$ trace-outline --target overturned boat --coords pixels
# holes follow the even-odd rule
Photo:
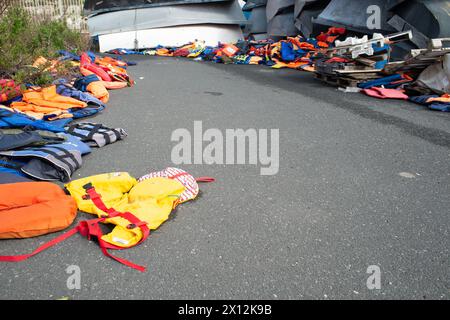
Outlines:
[[[215,45],[219,42],[235,42],[243,38],[241,26],[248,23],[237,0],[116,0],[108,1],[86,0],[84,9],[88,19],[88,25],[91,36],[98,39],[99,49],[102,52],[118,48],[135,49],[153,48],[159,45],[170,46],[179,46],[197,39],[202,40],[208,45]]]
[[[256,40],[262,40],[268,38],[267,31],[267,27],[266,8],[267,0],[246,0],[246,2],[242,9],[246,15],[249,22],[244,29],[244,36]]]

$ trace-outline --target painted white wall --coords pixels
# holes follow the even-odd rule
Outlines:
[[[206,42],[206,45],[216,46],[218,42],[232,43],[244,38],[242,32],[239,26],[235,25],[226,25],[200,24],[199,25],[179,26],[141,30],[102,35],[99,36],[100,51],[103,52],[118,48],[135,49],[135,39],[137,39],[138,49],[155,47],[159,45],[166,46],[179,46],[197,40],[202,40]]]

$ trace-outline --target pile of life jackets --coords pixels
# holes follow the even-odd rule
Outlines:
[[[72,82],[62,79],[56,79],[53,85],[44,88],[18,85],[11,80],[0,80],[0,211],[0,239],[29,238],[63,230],[72,225],[79,210],[96,216],[91,219],[82,221],[72,228],[28,254],[13,256],[0,256],[0,262],[17,262],[25,260],[53,246],[78,233],[89,239],[95,238],[104,254],[121,263],[140,271],[145,271],[145,267],[111,254],[108,250],[126,249],[138,245],[147,239],[151,230],[156,229],[167,220],[173,209],[182,203],[194,199],[200,191],[197,182],[211,182],[212,178],[196,178],[181,169],[167,168],[162,171],[149,173],[138,179],[125,172],[115,172],[93,176],[69,182],[73,174],[82,164],[82,156],[91,152],[92,148],[100,148],[125,138],[127,134],[123,128],[112,128],[93,122],[73,122],[73,120],[91,116],[103,110],[109,100],[108,90],[131,86],[134,82],[127,73],[126,68],[130,63],[108,57],[98,57],[88,52],[80,56],[61,50],[61,59],[48,62],[43,56],[36,61],[34,66],[47,65],[50,72],[54,71],[60,61],[69,60],[79,66],[80,76]],[[110,233],[104,235],[99,224],[110,224],[115,226]],[[50,181],[68,182],[63,189]]]
[[[446,93],[436,94],[433,90],[422,87],[417,91],[412,77],[405,73],[406,74],[395,74],[378,79],[365,82],[360,84],[359,87],[362,88],[361,92],[369,96],[381,99],[396,99],[407,100],[424,106],[433,111],[450,112],[450,94]]]
[[[235,43],[220,43],[216,46],[208,46],[202,41],[197,40],[179,47],[168,47],[160,46],[142,51],[138,51],[119,48],[110,50],[109,53],[120,55],[134,54],[173,57],[185,57],[200,61],[209,61],[226,64],[259,65],[265,65],[276,69],[285,68],[314,72],[323,64],[331,69],[333,65],[346,64],[352,65],[353,61],[337,54],[331,58],[326,54],[323,49],[335,48],[335,41],[346,35],[346,28],[331,27],[326,31],[313,38],[305,38],[300,35],[275,42],[269,39],[265,40],[242,40]],[[359,83],[357,90],[369,96],[381,99],[395,99],[408,100],[425,106],[432,110],[450,112],[450,104],[445,97],[450,93],[435,92],[425,89],[426,92],[416,92],[414,74],[406,72],[400,72],[377,79]],[[389,60],[384,59],[375,62],[374,69],[382,69]],[[373,46],[377,53],[391,50],[389,44],[385,44],[381,47]],[[423,87],[418,91],[424,91]]]
[[[299,35],[295,37],[288,37],[284,40],[276,42],[269,40],[249,41],[251,40],[239,41],[233,44],[227,43],[219,43],[217,47],[207,46],[201,41],[195,41],[179,47],[166,47],[160,46],[141,52],[134,51],[123,49],[116,49],[109,51],[109,53],[118,54],[141,54],[174,57],[185,57],[199,60],[212,61],[218,63],[230,64],[265,65],[275,68],[289,68],[309,71],[313,71],[314,59],[321,56],[320,49],[327,48],[333,45],[335,40],[347,31],[343,28],[330,28],[327,33],[323,33],[317,38],[304,38]]]
[[[29,84],[21,85],[9,79],[0,79],[0,172],[6,172],[43,181],[69,181],[74,172],[82,166],[82,156],[90,153],[93,147],[100,147],[121,140],[128,135],[123,128],[113,128],[100,124],[89,122],[72,123],[75,120],[94,115],[104,109],[109,99],[109,90],[125,88],[134,84],[126,69],[129,63],[109,57],[99,57],[90,52],[83,53],[79,56],[62,50],[60,59],[49,61],[43,57],[38,58],[32,66],[37,67],[45,65],[52,73],[60,62],[70,60],[73,65],[79,68],[80,75],[72,81],[56,78],[52,85],[45,87],[37,87]]]
[[[199,192],[198,182],[210,182],[215,179],[205,177],[196,179],[188,173],[178,168],[167,168],[158,172],[152,172],[138,179],[125,172],[116,172],[92,176],[73,181],[65,185],[68,195],[56,184],[45,182],[35,182],[6,173],[0,173],[0,239],[27,238],[62,230],[71,225],[75,218],[77,209],[95,216],[95,218],[81,221],[73,228],[39,247],[31,253],[15,256],[0,256],[0,262],[17,262],[25,260],[57,244],[78,233],[90,239],[96,237],[103,254],[139,271],[145,271],[145,267],[111,254],[108,250],[115,250],[131,248],[145,241],[150,236],[150,230],[155,230],[168,219],[172,210],[182,203],[195,199]],[[110,233],[104,234],[100,227],[101,223],[115,226]]]
[[[6,118],[6,128],[1,128],[2,123],[0,121],[0,172],[6,172],[43,181],[59,181],[66,182],[70,180],[75,171],[82,166],[82,156],[89,154],[94,146],[99,148],[123,139],[128,135],[123,128],[110,128],[100,124],[88,122],[82,122],[74,124],[61,123],[62,126],[54,126],[52,122],[48,125],[47,121],[39,120],[33,121],[28,116],[16,113],[0,108],[0,116]],[[27,127],[27,123],[32,124]]]

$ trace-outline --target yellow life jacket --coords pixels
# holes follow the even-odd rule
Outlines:
[[[105,212],[94,203],[91,198],[86,197],[86,190],[84,186],[90,183],[95,190],[101,197],[103,202],[107,208],[113,208],[119,212],[130,212],[136,217],[147,225],[148,229],[153,230],[158,228],[163,222],[167,220],[178,199],[185,190],[185,187],[178,181],[173,179],[161,177],[149,178],[138,183],[135,179],[125,172],[110,173],[93,176],[73,181],[69,183],[65,186],[77,203],[79,210],[96,215],[100,218],[104,216]],[[123,248],[133,247],[143,239],[143,231],[138,227],[130,228],[131,222],[120,216],[108,218],[103,223],[110,223],[116,225],[111,233],[104,235],[101,239],[112,245]]]

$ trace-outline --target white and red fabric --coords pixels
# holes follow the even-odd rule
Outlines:
[[[177,180],[186,187],[185,191],[181,195],[179,199],[179,204],[193,199],[198,195],[199,191],[199,187],[196,179],[192,175],[181,169],[169,167],[161,171],[156,172],[152,172],[139,178],[138,181],[140,182],[147,179],[151,178],[160,177],[164,177]]]

